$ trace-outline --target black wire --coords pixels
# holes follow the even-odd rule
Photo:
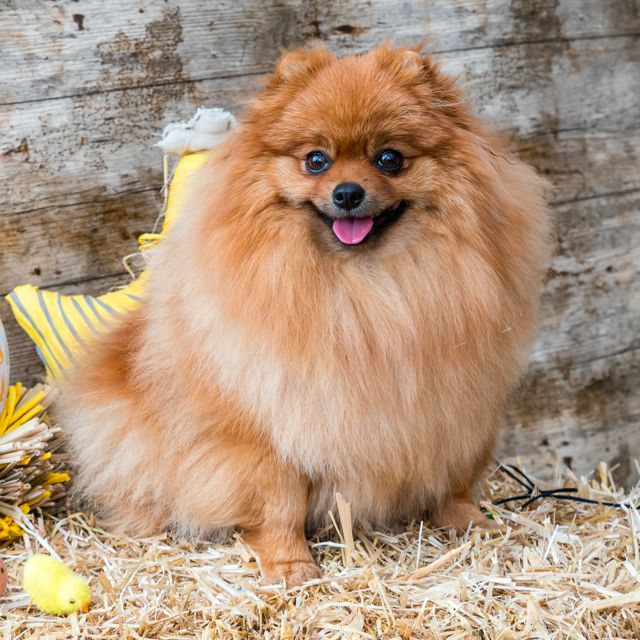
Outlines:
[[[545,490],[538,489],[533,480],[520,469],[514,465],[510,464],[506,464],[496,461],[499,470],[512,479],[524,489],[526,493],[515,495],[497,500],[492,504],[499,505],[522,500],[526,501],[518,507],[523,510],[535,502],[545,498],[553,498],[557,499],[618,508],[632,508],[636,506],[628,502],[620,502],[604,501],[586,498],[575,495],[578,491],[577,488],[557,488]]]
[[[523,471],[514,465],[510,464],[508,465],[502,465],[503,471],[507,473],[510,477],[514,479],[522,486],[532,491],[535,487],[535,482],[530,479]]]
[[[496,459],[493,459],[498,469],[504,473],[524,488],[530,492],[535,488],[535,483],[518,467],[512,464],[503,463]]]

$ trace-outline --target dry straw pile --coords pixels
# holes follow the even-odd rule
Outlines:
[[[69,474],[64,470],[67,456],[59,451],[62,445],[61,428],[50,423],[47,411],[55,396],[53,389],[41,384],[28,390],[19,383],[9,388],[7,399],[0,416],[0,544],[6,543],[23,534],[19,523],[28,520],[28,515],[35,506],[39,509],[56,509],[65,497],[64,485],[69,479]]]
[[[88,638],[103,639],[254,638],[277,639],[310,638],[484,638],[577,638],[588,640],[610,638],[640,638],[640,515],[635,507],[620,508],[544,499],[520,513],[515,506],[493,510],[504,529],[495,532],[473,531],[461,537],[416,523],[398,532],[351,529],[344,503],[333,526],[312,539],[313,550],[325,576],[299,589],[261,583],[252,552],[237,538],[222,544],[183,542],[166,535],[147,539],[120,537],[101,530],[91,518],[78,512],[58,520],[48,515],[37,522],[37,529],[4,552],[12,584],[2,603],[4,618],[0,625],[6,639]],[[45,615],[28,606],[19,585],[22,563],[46,541],[68,564],[89,578],[93,596],[91,612],[66,619]],[[564,482],[573,483],[581,496],[602,500],[623,500],[603,468],[598,482],[579,481],[569,475]],[[521,490],[498,470],[488,480],[484,490],[487,503]],[[637,505],[640,491],[638,486],[625,500]]]

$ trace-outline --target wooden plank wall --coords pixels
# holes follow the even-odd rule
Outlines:
[[[538,474],[549,475],[559,459],[586,473],[602,458],[617,467],[616,480],[630,482],[635,476],[633,460],[640,457],[640,48],[640,10],[637,0],[273,0],[262,2],[247,0],[0,0],[0,293],[25,282],[72,291],[100,292],[124,280],[121,257],[135,249],[137,235],[153,226],[160,202],[160,154],[152,145],[166,122],[189,117],[198,105],[225,106],[235,111],[260,85],[282,48],[320,40],[339,53],[358,52],[386,39],[409,44],[426,38],[448,70],[459,76],[478,113],[510,133],[516,151],[550,178],[555,186],[554,209],[557,217],[558,249],[549,274],[541,329],[526,381],[512,402],[505,431],[505,451],[520,454]],[[42,373],[29,342],[14,325],[4,301],[0,308],[12,348],[14,378],[32,381]]]

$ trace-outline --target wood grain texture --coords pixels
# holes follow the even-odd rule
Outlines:
[[[633,460],[640,460],[640,338],[640,189],[630,193],[563,204],[556,207],[558,250],[549,271],[539,335],[530,358],[529,372],[510,409],[505,436],[505,451],[523,451],[523,457],[538,469],[544,467],[549,475],[558,462],[571,464],[580,469],[591,467],[598,456],[620,465],[614,477],[623,483],[634,475]]]
[[[107,273],[123,271],[122,258],[137,250],[137,237],[152,229],[162,205],[162,197],[159,188],[143,190],[126,190],[113,196],[64,207],[54,206],[44,207],[24,215],[16,214],[0,217],[0,237],[4,237],[2,261],[3,267],[2,281],[7,291],[24,281],[26,271],[31,284],[46,287],[55,287],[81,280],[98,278]]]
[[[510,135],[514,150],[553,181],[559,248],[549,274],[541,324],[528,375],[510,407],[504,439],[506,452],[520,453],[535,471],[549,473],[558,461],[571,464],[580,472],[590,471],[601,458],[619,465],[616,477],[624,482],[633,477],[633,458],[640,458],[640,231],[640,11],[635,0],[393,0],[266,1],[149,0],[140,2],[83,0],[0,0],[0,185],[0,293],[22,282],[98,293],[124,280],[120,258],[136,249],[136,235],[154,225],[160,203],[160,154],[152,145],[168,121],[189,118],[197,105],[225,106],[239,113],[243,102],[258,90],[282,48],[322,41],[339,53],[362,51],[384,39],[409,44],[426,38],[447,71],[458,76],[477,112]],[[12,346],[13,378],[30,382],[42,372],[30,345],[2,303],[0,310]]]
[[[310,40],[320,40],[341,51],[362,51],[385,39],[398,43],[413,43],[428,38],[434,51],[443,51],[500,46],[533,41],[555,42],[638,32],[640,20],[630,0],[447,0],[376,0],[326,0],[322,3],[299,0],[258,2],[247,0],[180,0],[136,2],[112,0],[107,8],[98,0],[45,2],[34,0],[5,2],[0,37],[5,70],[0,88],[1,102],[19,102],[126,88],[135,85],[167,84],[267,72],[283,49],[301,45]]]

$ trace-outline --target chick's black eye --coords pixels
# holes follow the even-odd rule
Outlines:
[[[381,170],[389,172],[397,172],[402,168],[404,161],[403,155],[398,151],[391,149],[385,149],[378,154],[375,160],[375,165]]]
[[[70,604],[74,604],[75,602],[75,600],[74,599],[70,599],[69,602]]]
[[[306,156],[305,165],[308,171],[315,174],[320,173],[329,168],[331,161],[324,152],[317,150],[311,152]]]

